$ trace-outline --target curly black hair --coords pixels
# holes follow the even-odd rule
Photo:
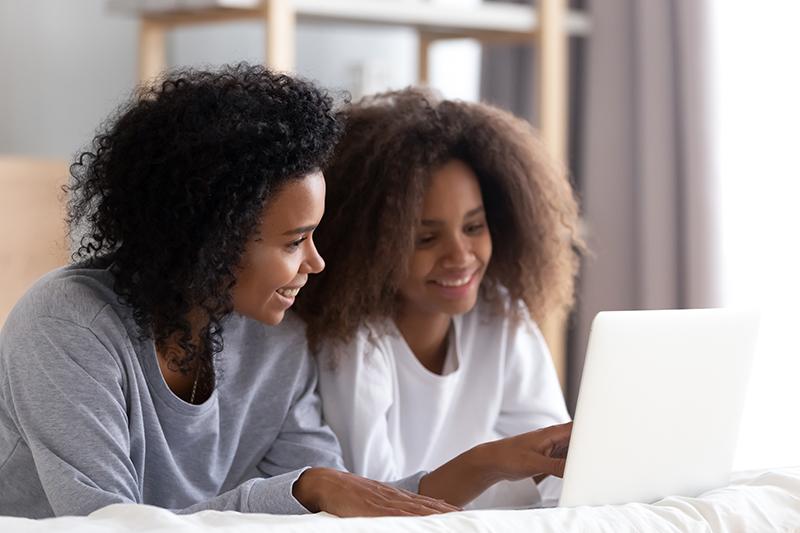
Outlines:
[[[213,71],[187,69],[174,71],[148,86],[141,87],[99,130],[90,148],[79,154],[70,168],[72,180],[66,191],[69,196],[67,220],[72,235],[82,235],[72,261],[106,260],[115,276],[114,290],[131,309],[142,338],[152,337],[159,348],[169,339],[179,345],[185,355],[173,362],[183,372],[188,372],[197,357],[203,371],[213,371],[213,358],[222,348],[223,319],[232,311],[231,291],[244,246],[254,230],[265,205],[282,186],[324,166],[341,132],[330,95],[312,83],[242,62]],[[199,311],[206,326],[201,332],[191,332],[189,314],[196,318]]]

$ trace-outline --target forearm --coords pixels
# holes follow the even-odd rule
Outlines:
[[[469,503],[494,484],[504,479],[500,473],[492,467],[492,449],[493,443],[486,443],[475,447],[465,452],[423,477],[419,484],[419,493],[433,498],[442,499],[453,505],[461,507]]]
[[[306,470],[300,469],[280,475],[268,478],[262,478],[252,479],[233,489],[216,497],[195,504],[183,509],[172,509],[176,514],[189,514],[205,510],[234,511],[249,513],[291,514],[306,514],[311,510],[303,505],[295,496],[293,490],[297,481]]]
[[[470,449],[426,476],[420,482],[419,493],[431,497],[442,499],[453,505],[460,506],[470,502],[498,481],[539,477],[546,474],[562,476],[572,423],[568,423],[538,430],[482,444]]]

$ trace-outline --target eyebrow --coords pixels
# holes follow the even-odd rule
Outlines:
[[[310,232],[316,229],[317,225],[310,225],[308,226],[304,226],[289,230],[283,233],[283,235],[296,235]]]
[[[468,211],[464,216],[464,219],[470,218],[474,216],[483,212],[485,208],[481,205]],[[424,219],[421,221],[421,225],[426,226],[437,226],[442,224],[442,221],[428,219]]]

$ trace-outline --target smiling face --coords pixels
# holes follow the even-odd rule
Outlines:
[[[415,233],[415,250],[410,259],[408,277],[401,286],[399,292],[403,313],[415,313],[456,315],[464,313],[473,308],[477,300],[479,286],[491,257],[492,244],[484,210],[480,187],[474,172],[460,160],[451,160],[432,175],[430,184],[425,196],[420,224]]]
[[[234,310],[243,315],[267,324],[278,324],[294,301],[296,294],[306,282],[309,274],[318,273],[324,268],[324,262],[314,246],[312,235],[324,212],[325,182],[322,173],[316,172],[288,183],[266,205],[259,227],[246,245],[238,271],[232,296]]]

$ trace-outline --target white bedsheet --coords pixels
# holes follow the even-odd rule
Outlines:
[[[112,531],[130,532],[211,533],[234,530],[238,533],[291,532],[325,533],[344,532],[378,533],[391,531],[468,533],[473,532],[605,532],[614,533],[637,532],[741,532],[745,533],[800,532],[800,466],[739,475],[731,485],[707,493],[696,498],[671,497],[654,504],[631,504],[610,506],[511,511],[472,511],[417,518],[372,518],[340,519],[324,513],[304,516],[283,516],[207,511],[187,516],[179,516],[155,507],[140,505],[113,505],[97,511],[88,517],[65,517],[38,521],[0,516],[0,532],[88,533]]]

